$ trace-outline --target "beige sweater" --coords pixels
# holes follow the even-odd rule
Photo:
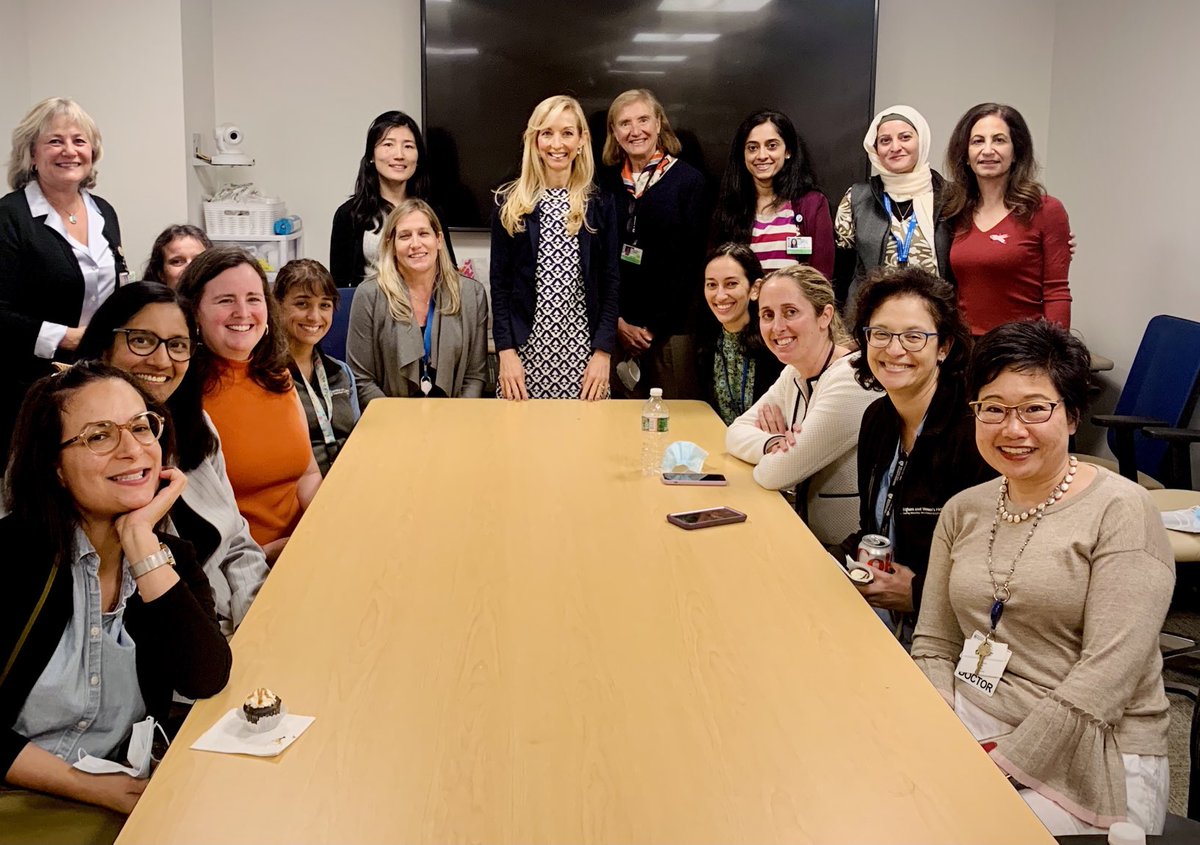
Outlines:
[[[1017,729],[999,740],[992,757],[1002,769],[1085,821],[1104,828],[1126,816],[1125,774],[1120,754],[1166,755],[1169,708],[1164,692],[1158,638],[1174,587],[1174,559],[1159,513],[1142,487],[1100,468],[1096,479],[1077,495],[1049,508],[1016,566],[1010,585],[1012,595],[997,629],[996,640],[1008,644],[1013,654],[992,698],[953,675],[964,642],[976,630],[987,633],[993,597],[986,564],[988,533],[996,511],[999,478],[957,494],[944,508],[935,532],[911,656],[950,703],[955,690],[984,711]],[[992,562],[998,584],[1002,583],[1030,525],[999,523]]]

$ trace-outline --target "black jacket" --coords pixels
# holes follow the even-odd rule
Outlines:
[[[364,230],[354,228],[351,211],[352,198],[343,203],[335,212],[332,222],[329,257],[329,268],[336,285],[341,288],[359,286],[368,273],[362,245]],[[441,211],[431,203],[435,213],[442,223],[443,237],[450,256],[457,264],[449,230],[445,225]]]
[[[44,224],[45,216],[33,217],[23,188],[0,197],[0,357],[4,362],[5,374],[0,380],[0,459],[6,455],[13,424],[22,399],[31,383],[52,371],[50,361],[34,355],[35,343],[43,321],[73,327],[79,326],[84,294],[84,277],[70,245],[62,235]],[[117,215],[111,205],[101,198],[91,194],[105,221],[102,234],[110,245],[118,276],[126,270]]]
[[[191,699],[212,696],[224,688],[229,676],[232,660],[230,649],[218,626],[211,587],[188,542],[169,535],[160,535],[175,557],[179,582],[153,602],[145,603],[136,592],[127,602],[123,621],[135,644],[137,674],[147,712],[160,722],[166,719],[174,690]],[[73,611],[72,573],[68,567],[58,571],[44,604],[9,673],[0,686],[0,773],[6,773],[29,740],[11,729],[33,687],[55,651]],[[5,612],[0,615],[0,669],[7,662],[46,584],[52,561],[43,544],[39,545],[16,516],[0,518],[0,544],[5,556]]]
[[[532,329],[536,306],[536,282],[537,254],[540,225],[540,207],[525,217],[525,230],[510,236],[500,221],[499,205],[493,213],[491,242],[490,279],[493,319],[492,334],[497,351],[519,348],[528,338]],[[591,349],[612,353],[616,351],[619,286],[618,253],[618,237],[615,211],[611,196],[597,190],[587,201],[586,224],[578,232],[580,262],[583,279]]]
[[[909,456],[909,462],[894,498],[893,516],[895,536],[894,560],[914,570],[913,591],[914,612],[919,610],[932,537],[942,508],[950,498],[959,492],[994,477],[996,473],[979,455],[975,442],[975,421],[957,379],[951,384],[940,383],[929,407],[924,425]],[[890,399],[885,395],[869,406],[863,416],[858,443],[857,471],[860,496],[860,530],[846,539],[835,552],[840,560],[845,553],[854,557],[861,535],[881,532],[876,520],[875,507],[883,477],[892,463],[901,432],[901,420]]]

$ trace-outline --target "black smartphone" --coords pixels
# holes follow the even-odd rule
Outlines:
[[[662,483],[670,485],[724,486],[729,483],[724,475],[717,473],[664,472],[661,477]]]
[[[673,524],[686,530],[691,530],[735,523],[745,522],[747,518],[746,514],[727,507],[714,507],[695,511],[667,514],[667,520]]]

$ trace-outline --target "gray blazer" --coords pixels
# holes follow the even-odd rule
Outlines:
[[[346,347],[347,360],[356,382],[360,403],[364,409],[373,398],[420,396],[420,362],[424,349],[422,329],[415,323],[403,324],[392,318],[385,295],[372,277],[356,288],[351,310]],[[461,308],[457,314],[447,315],[436,310],[431,335],[431,363],[436,373],[435,385],[450,397],[481,398],[487,375],[487,321],[489,312],[486,292],[478,281],[459,275]]]

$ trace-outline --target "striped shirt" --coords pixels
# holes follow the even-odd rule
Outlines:
[[[785,202],[775,210],[756,217],[751,234],[751,247],[761,263],[764,271],[770,272],[799,262],[799,257],[787,253],[787,238],[799,236],[799,229],[795,220],[795,212],[790,202]]]

